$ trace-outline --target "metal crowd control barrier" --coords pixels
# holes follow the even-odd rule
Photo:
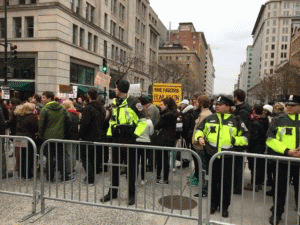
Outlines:
[[[190,169],[179,169],[174,173],[163,173],[169,166],[170,160],[169,156],[171,151],[186,151],[193,155],[197,160],[198,165],[201,171],[202,166],[200,158],[195,152],[189,149],[140,145],[89,142],[60,140],[48,140],[41,145],[41,155],[44,155],[41,167],[41,213],[47,213],[45,200],[52,200],[89,205],[118,209],[136,211],[189,219],[198,221],[198,224],[202,224],[202,180],[200,179],[201,173],[199,173],[199,185],[195,186],[187,185],[187,176]],[[127,205],[128,197],[133,190],[129,190],[130,182],[127,181],[133,177],[131,166],[135,166],[134,172],[137,179],[134,185],[135,191],[135,203],[132,205]],[[118,190],[118,198],[105,203],[100,202],[100,199],[107,194],[110,189]],[[156,168],[162,165],[162,179],[169,174],[168,182],[156,180]],[[140,171],[146,173],[143,184],[138,179]],[[107,163],[107,152],[109,148],[110,156],[116,157]],[[147,159],[149,166],[153,168],[153,173],[149,172],[146,167]],[[199,198],[192,198],[192,194],[199,194]],[[120,178],[118,186],[116,180],[116,175]],[[140,159],[142,164],[141,169],[139,163]],[[127,173],[127,175],[122,176],[122,173]],[[114,182],[112,187],[112,178]]]
[[[263,224],[284,224],[299,224],[300,209],[298,197],[299,193],[299,179],[300,159],[290,157],[234,152],[225,151],[216,154],[211,157],[209,165],[209,184],[206,216],[208,224]],[[235,161],[238,157],[242,157],[244,167],[242,172],[242,193],[238,194],[234,194],[234,179]],[[228,204],[228,195],[230,199],[229,204],[229,217],[223,216],[222,214]],[[271,188],[266,181],[270,174],[273,175],[273,183]],[[221,213],[211,213],[211,209],[215,207],[217,203]],[[247,169],[245,165],[249,163],[251,170]],[[230,187],[230,195],[228,192],[228,187]],[[215,188],[219,184],[219,189]],[[246,184],[247,179],[250,183]],[[286,189],[286,195],[283,193]],[[252,171],[252,180],[251,177],[251,172]]]
[[[0,193],[14,195],[19,196],[32,197],[32,210],[30,215],[24,217],[22,220],[23,221],[31,217],[36,214],[38,196],[37,189],[37,148],[35,142],[31,138],[23,136],[18,136],[0,135],[0,144],[1,148],[0,153]]]

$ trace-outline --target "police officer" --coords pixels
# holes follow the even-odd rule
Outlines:
[[[247,130],[245,124],[239,120],[235,116],[231,114],[231,108],[234,104],[232,100],[224,96],[220,95],[217,99],[216,104],[216,113],[205,118],[196,129],[194,139],[199,142],[199,144],[204,146],[208,160],[215,154],[222,151],[233,151],[235,146],[244,146],[248,145],[246,136]],[[220,197],[222,189],[221,185],[222,163],[222,159],[219,158],[214,161],[212,175],[213,177],[212,184],[211,214],[214,214],[218,207],[223,207],[222,208],[222,217],[228,217],[229,215],[228,208],[230,204],[231,192],[232,157],[225,157],[224,160],[223,183],[223,205],[220,206]]]
[[[270,149],[270,153],[283,156],[288,156],[300,158],[299,138],[300,116],[300,96],[290,95],[285,97],[286,109],[287,115],[282,115],[273,119],[270,125],[269,129],[267,133],[267,140],[266,144]],[[279,162],[278,173],[278,183],[277,187],[275,185],[275,194],[277,189],[277,195],[274,195],[273,200],[274,205],[271,209],[272,213],[271,217],[269,219],[270,224],[278,224],[284,211],[286,197],[288,176],[288,164],[283,162]],[[293,179],[293,183],[295,192],[295,200],[297,206],[298,204],[299,178],[299,163],[293,163],[290,169],[290,180]]]
[[[112,137],[112,141],[115,143],[135,144],[137,137],[144,131],[144,127],[140,120],[141,114],[143,110],[143,107],[137,98],[127,95],[130,85],[128,81],[124,80],[121,80],[117,82],[116,94],[117,98],[113,99],[112,114],[111,118],[109,122],[109,127],[106,135]],[[130,147],[128,151],[129,155],[129,159],[128,164],[129,170],[128,183],[129,181],[128,200],[128,205],[133,205],[135,202],[135,184],[136,150],[131,148]],[[109,190],[108,194],[103,197],[100,201],[102,202],[106,202],[117,198],[118,189],[119,183],[119,166],[112,166],[112,186]],[[128,150],[124,148],[113,147],[112,152],[112,164],[120,164],[119,159],[120,152]]]

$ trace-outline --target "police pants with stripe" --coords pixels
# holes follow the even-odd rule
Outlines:
[[[277,189],[277,210],[276,216],[279,217],[283,214],[286,201],[287,187],[288,176],[288,164],[283,163],[279,163],[278,174],[278,182],[277,188],[275,184],[275,194]],[[290,183],[292,180],[292,183],[294,187],[295,195],[294,193],[295,199],[295,204],[298,209],[298,201],[299,181],[299,166],[291,166],[290,169]],[[275,206],[275,202],[276,198],[274,193],[273,202]],[[275,181],[276,182],[276,177],[275,176]],[[275,211],[274,214],[275,216]],[[276,176],[276,172],[275,175]]]
[[[231,199],[231,195],[232,167],[232,158],[230,157],[225,157],[224,160],[224,166],[222,166],[222,159],[215,159],[213,166],[212,177],[212,181],[211,206],[215,207],[219,207],[221,203],[221,198],[222,196],[223,209],[228,209]],[[223,182],[223,190],[222,189],[221,181],[222,182]],[[223,172],[223,181],[222,180],[222,170]]]

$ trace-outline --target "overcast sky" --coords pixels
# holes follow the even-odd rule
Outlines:
[[[203,1],[199,0],[150,0],[150,4],[166,27],[168,28],[171,21],[171,29],[177,29],[180,22],[193,22],[197,31],[204,32],[207,42],[211,47],[214,59],[215,73],[215,77],[214,94],[232,94],[234,85],[237,81],[241,63],[246,60],[246,46],[252,44],[252,38],[251,34],[261,7],[268,0],[253,0],[249,1],[243,0],[207,0]]]

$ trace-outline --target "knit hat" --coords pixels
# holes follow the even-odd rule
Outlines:
[[[119,80],[117,83],[117,87],[120,92],[124,93],[128,93],[130,87],[130,83],[126,80]]]
[[[265,105],[264,104],[263,109],[269,112],[270,113],[274,112],[273,111],[273,107],[270,105]]]

